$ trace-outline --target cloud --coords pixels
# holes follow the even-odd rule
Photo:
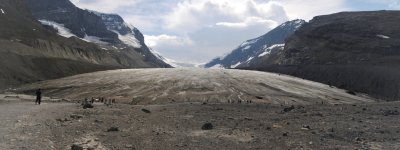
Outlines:
[[[186,33],[191,32],[215,25],[237,26],[247,26],[247,23],[254,23],[255,19],[259,21],[273,20],[277,22],[282,22],[288,19],[287,18],[282,6],[278,5],[274,2],[270,1],[264,2],[257,2],[253,0],[201,0],[193,1],[188,0],[178,3],[177,6],[164,18],[165,26],[166,30],[170,30],[181,33]]]
[[[257,24],[264,25],[266,27],[274,27],[278,25],[278,23],[276,21],[263,19],[264,18],[254,17],[250,17],[248,18],[242,22],[219,22],[215,24],[218,26],[220,26],[234,28],[246,28],[253,25],[259,25]]]
[[[187,38],[183,38],[176,36],[161,34],[163,35],[152,36],[154,35],[145,35],[145,40],[147,45],[151,47],[155,47],[163,45],[176,46],[192,45],[193,43],[194,42]]]
[[[110,13],[114,12],[118,9],[124,6],[128,6],[136,4],[137,2],[141,0],[71,0],[71,2],[77,5],[82,8],[99,11],[101,12]]]
[[[283,6],[290,20],[297,19],[302,19],[309,20],[318,15],[322,15],[339,12],[340,11],[344,11],[349,9],[346,5],[346,0],[272,0],[275,2]]]
[[[229,52],[246,40],[254,38],[266,33],[278,25],[286,21],[298,18],[308,20],[312,19],[314,16],[328,14],[343,11],[357,10],[370,9],[385,8],[396,9],[400,8],[400,0],[111,0],[71,0],[77,5],[82,8],[86,8],[103,12],[120,14],[126,21],[135,26],[145,34],[146,42],[149,46],[156,50],[168,58],[171,58],[181,62],[205,62],[210,60],[215,57]]]

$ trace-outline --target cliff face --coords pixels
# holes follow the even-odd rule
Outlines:
[[[148,63],[142,53],[138,51],[126,48],[108,48],[109,46],[100,46],[96,44],[84,41],[77,37],[66,38],[57,34],[58,31],[49,26],[42,25],[35,17],[31,15],[30,11],[23,1],[19,0],[2,0],[0,3],[0,52],[0,89],[15,87],[21,84],[63,77],[71,75],[96,71],[103,70],[123,68],[143,68],[160,67],[152,63]],[[118,34],[111,32],[110,33],[118,37]]]
[[[400,28],[397,23],[400,22],[400,11],[377,11],[375,12],[346,12],[323,16],[316,17],[302,27],[292,36],[287,40],[284,50],[280,52],[278,56],[274,57],[272,62],[270,58],[261,63],[246,68],[253,69],[278,72],[292,75],[312,80],[329,84],[350,90],[369,94],[381,98],[389,100],[397,100],[400,96]]]

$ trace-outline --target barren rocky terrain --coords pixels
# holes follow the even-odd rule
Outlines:
[[[94,109],[83,109],[79,104],[63,103],[46,103],[40,106],[35,105],[31,102],[1,102],[1,120],[8,118],[7,122],[2,121],[2,138],[0,142],[1,149],[34,149],[38,150],[69,149],[74,145],[79,148],[92,149],[112,149],[116,150],[129,149],[229,149],[374,149],[379,150],[384,149],[391,150],[400,148],[399,112],[400,103],[396,102],[384,103],[349,104],[328,105],[330,104],[298,105],[292,109],[288,106],[269,104],[214,104],[191,103],[156,105],[140,105],[116,104],[108,106],[96,103]],[[203,128],[203,124],[211,123],[212,128]]]

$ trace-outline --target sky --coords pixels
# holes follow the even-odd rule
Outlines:
[[[145,41],[147,45],[165,57],[180,62],[198,64],[207,62],[216,57],[224,55],[230,52],[246,40],[258,37],[266,33],[280,24],[293,19],[303,19],[308,21],[315,16],[344,11],[390,10],[396,10],[400,9],[400,0],[70,0],[80,8],[93,10],[106,13],[113,13],[121,15],[126,22],[138,28],[145,36]]]

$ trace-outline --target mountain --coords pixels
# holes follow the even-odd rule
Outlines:
[[[0,5],[0,89],[10,88],[24,84],[38,81],[58,78],[78,74],[103,70],[129,68],[148,68],[161,67],[153,63],[149,63],[141,53],[135,50],[127,49],[118,49],[111,46],[99,46],[99,44],[88,42],[77,36],[63,37],[67,34],[73,34],[68,32],[72,31],[63,26],[58,24],[63,31],[56,30],[53,26],[45,25],[40,22],[34,17],[24,1],[20,0],[1,0]],[[107,32],[99,31],[96,33],[119,37],[113,32]],[[51,1],[57,4],[61,0]],[[95,20],[102,22],[101,17],[100,20]]]
[[[355,92],[360,92],[369,94],[378,98],[389,100],[397,100],[400,96],[400,28],[397,23],[400,22],[400,11],[371,11],[369,12],[345,12],[322,16],[318,16],[314,18],[308,23],[304,25],[292,36],[287,41],[283,50],[274,56],[266,59],[261,63],[245,67],[242,69],[250,69],[277,72],[291,75],[328,84],[349,90]]]
[[[142,55],[144,61],[152,66],[165,68],[166,67],[172,67],[156,57],[145,44],[143,34],[136,28],[127,24],[119,15],[113,14],[108,14],[87,10],[80,9],[68,0],[24,0],[34,16],[41,22],[46,25],[49,25],[55,28],[59,31],[68,31],[63,36],[69,37],[74,36],[86,41],[94,43],[107,50],[114,49],[122,53],[126,53],[129,55],[134,51]]]
[[[286,22],[272,30],[266,34],[254,39],[249,40],[243,43],[237,48],[230,53],[223,57],[216,58],[205,65],[206,68],[214,68],[212,67],[221,68],[235,68],[256,58],[266,50],[270,47],[279,44],[285,43],[286,38],[293,34],[298,28],[302,26],[305,22],[304,20],[298,20],[300,19]]]

